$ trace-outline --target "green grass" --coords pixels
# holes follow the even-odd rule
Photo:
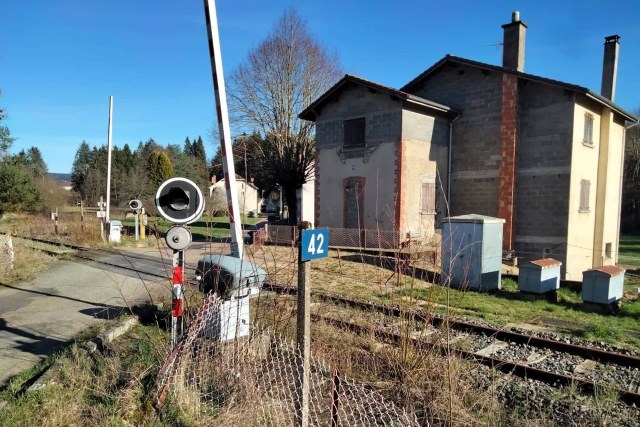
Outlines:
[[[624,301],[620,312],[616,315],[604,315],[586,312],[581,309],[581,296],[579,292],[562,287],[558,292],[558,302],[551,302],[543,300],[529,301],[520,299],[515,281],[505,278],[502,290],[488,293],[465,291],[438,286],[428,288],[403,290],[404,295],[420,300],[429,301],[442,306],[439,310],[443,312],[448,298],[454,311],[465,317],[477,318],[493,324],[504,326],[509,323],[524,323],[536,325],[546,325],[551,320],[558,323],[568,332],[590,339],[640,349],[640,300]]]
[[[229,237],[229,217],[205,217],[189,225],[189,227],[193,235],[198,235],[204,237],[212,237],[216,238]],[[148,228],[153,229],[155,226],[160,232],[164,233],[174,224],[157,217],[150,217],[148,220]],[[260,218],[249,218],[242,215],[242,227],[254,225],[263,220]],[[135,219],[122,219],[123,225],[130,227],[135,227]]]
[[[619,259],[619,263],[628,268],[640,268],[640,235],[620,235]]]

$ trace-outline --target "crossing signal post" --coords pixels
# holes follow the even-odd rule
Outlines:
[[[165,236],[166,243],[173,251],[172,298],[172,348],[176,345],[182,333],[183,299],[184,269],[184,251],[191,245],[192,235],[186,225],[195,221],[201,216],[204,209],[204,200],[201,190],[194,182],[186,178],[177,177],[168,180],[161,184],[156,194],[155,203],[160,215],[174,224],[167,232]]]
[[[140,211],[142,208],[142,204],[140,200],[134,199],[129,202],[129,205],[130,209],[134,210],[135,214],[134,220],[135,228],[135,241],[139,240],[139,217]]]

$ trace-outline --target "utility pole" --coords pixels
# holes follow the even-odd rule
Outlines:
[[[107,177],[106,200],[106,205],[105,222],[109,224],[110,218],[110,201],[111,179],[111,165],[112,143],[112,122],[113,100],[113,96],[109,96],[109,105],[108,128],[108,144],[107,167]]]

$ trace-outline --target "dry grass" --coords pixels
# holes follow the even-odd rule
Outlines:
[[[44,238],[55,238],[63,241],[79,243],[83,243],[89,245],[100,245],[102,241],[100,233],[100,223],[99,219],[88,214],[84,214],[84,221],[82,221],[79,213],[72,212],[68,213],[60,211],[56,234],[56,225],[54,220],[51,220],[50,216],[42,215],[12,214],[5,215],[0,223],[0,231],[13,235]]]
[[[14,257],[13,269],[6,266],[0,266],[0,284],[13,284],[18,282],[31,280],[39,273],[47,269],[50,264],[55,261],[55,258],[46,254],[41,251],[30,248],[24,242],[19,239],[13,239]]]
[[[152,426],[161,424],[156,417],[146,395],[166,351],[166,334],[153,327],[137,326],[129,335],[113,344],[107,356],[95,352],[91,357],[74,343],[63,355],[58,356],[57,369],[53,378],[53,382],[43,389],[11,397],[5,392],[1,398],[9,403],[0,412],[0,425],[9,426],[35,425],[42,426],[66,426],[143,425]]]
[[[424,277],[422,273],[436,268],[425,261],[419,261],[412,266],[418,270],[409,270],[404,263],[394,258],[376,256],[362,253],[330,250],[327,258],[316,260],[311,263],[309,278],[313,291],[323,291],[356,298],[371,299],[386,301],[401,290],[430,288],[432,284]],[[296,285],[297,281],[297,248],[280,246],[265,246],[258,249],[247,247],[247,255],[252,262],[266,270],[270,279],[276,283]],[[394,302],[403,304],[400,300]]]

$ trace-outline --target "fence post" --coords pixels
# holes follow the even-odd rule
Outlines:
[[[297,298],[297,334],[296,338],[297,346],[296,362],[297,369],[296,386],[297,398],[295,403],[296,415],[296,427],[308,427],[309,423],[309,407],[310,355],[310,291],[308,269],[308,262],[302,262],[302,236],[300,229],[298,243],[298,275]],[[293,227],[294,231],[294,235],[297,227]]]
[[[331,402],[330,413],[330,427],[338,427],[339,423],[339,416],[338,412],[339,410],[340,382],[339,372],[336,368],[334,370],[332,382]]]
[[[84,236],[84,209],[83,200],[81,197],[80,204],[80,215],[81,231],[81,235]]]

